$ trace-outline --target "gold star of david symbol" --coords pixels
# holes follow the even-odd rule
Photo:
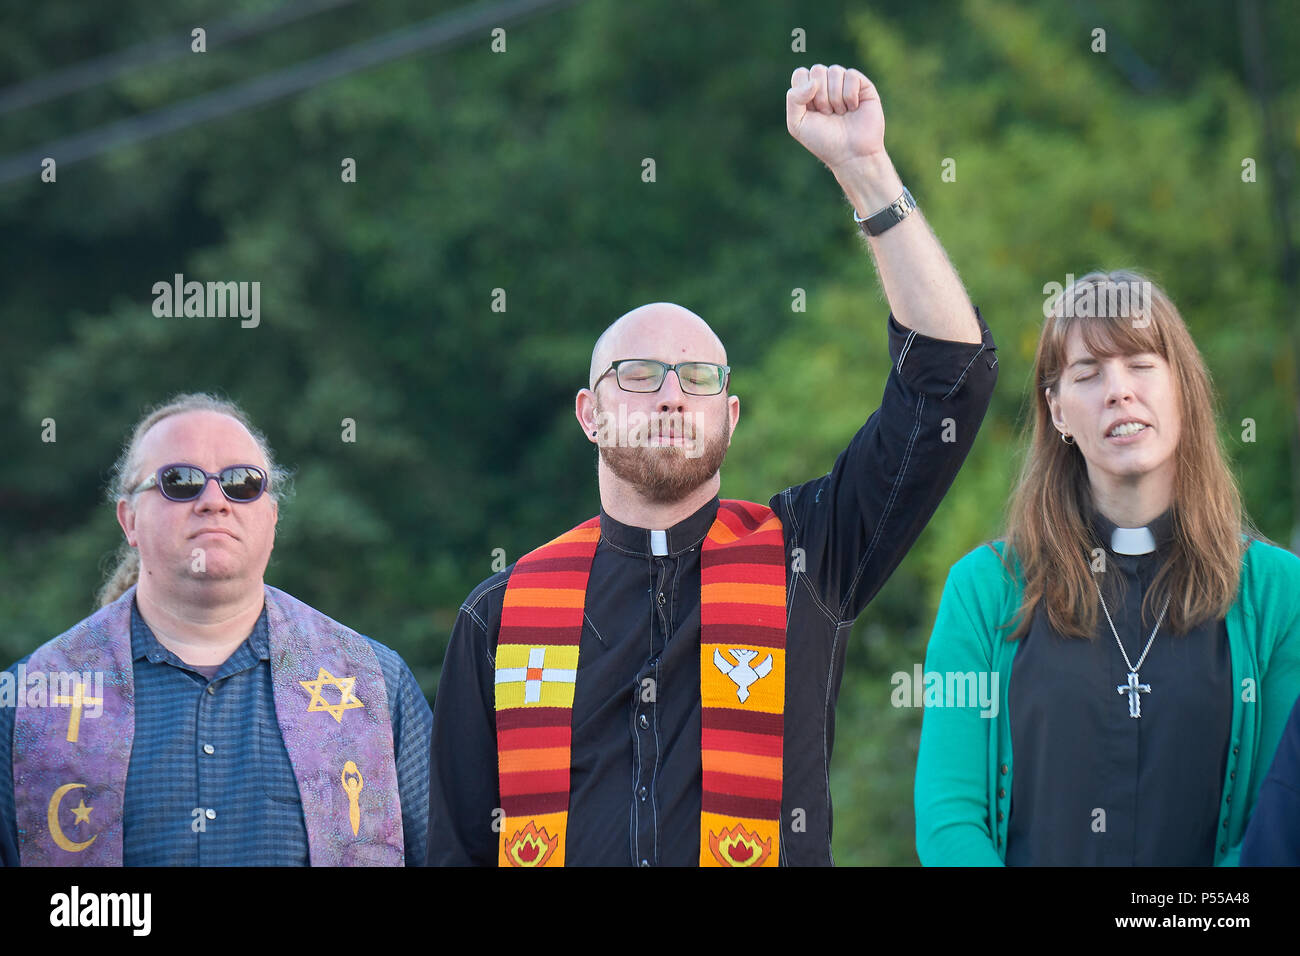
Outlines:
[[[335,677],[321,666],[316,680],[298,682],[312,694],[307,712],[326,712],[332,715],[336,721],[341,723],[343,712],[346,710],[365,707],[363,703],[353,694],[356,677]],[[322,698],[321,691],[326,684],[339,688],[340,698],[338,704],[329,704]]]

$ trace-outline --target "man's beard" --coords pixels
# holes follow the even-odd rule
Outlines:
[[[716,434],[703,434],[694,427],[701,416],[697,413],[681,424],[686,445],[650,445],[644,440],[631,440],[621,434],[616,441],[602,441],[598,443],[600,457],[613,474],[630,485],[645,499],[656,504],[672,503],[681,500],[717,474],[728,450],[728,439],[725,416]],[[681,415],[672,419],[674,423],[681,422]],[[669,416],[656,416],[660,421]]]

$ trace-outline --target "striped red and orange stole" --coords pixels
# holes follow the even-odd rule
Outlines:
[[[784,726],[786,615],[786,568],[781,521],[767,506],[723,499],[702,548],[700,661],[702,797],[699,863],[703,866],[775,866],[779,862]],[[592,518],[517,561],[506,587],[495,662],[495,688],[500,794],[504,819],[500,821],[499,866],[563,866],[570,796],[571,728],[586,591],[599,536],[599,518]]]

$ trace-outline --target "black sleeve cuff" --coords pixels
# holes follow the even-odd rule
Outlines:
[[[996,347],[990,330],[976,306],[975,314],[981,330],[982,343],[976,344],[933,338],[901,325],[891,313],[888,320],[889,348],[894,371],[910,389],[945,399],[951,397],[973,374],[982,382],[986,380],[991,389],[997,365]]]

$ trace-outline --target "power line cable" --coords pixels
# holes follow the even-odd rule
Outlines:
[[[62,168],[116,148],[131,145],[280,99],[320,84],[425,49],[443,48],[489,27],[497,27],[549,9],[563,7],[575,0],[511,0],[454,11],[417,24],[242,83],[189,99],[181,103],[65,137],[0,160],[0,185],[40,173],[42,160],[51,156]]]
[[[145,66],[153,66],[190,53],[192,40],[190,32],[180,35],[170,36],[146,42],[56,70],[28,81],[0,89],[0,115],[91,87],[105,84]],[[264,15],[235,17],[206,29],[206,41],[213,46],[222,46],[244,38],[260,35],[276,27],[357,2],[357,0],[308,0],[295,4],[289,4]]]

